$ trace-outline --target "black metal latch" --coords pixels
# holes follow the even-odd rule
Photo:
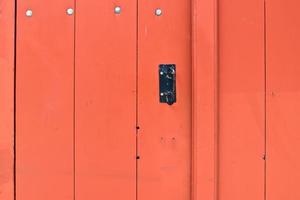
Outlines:
[[[162,64],[160,65],[159,66],[159,89],[160,102],[162,103],[166,103],[169,105],[171,105],[176,102],[176,65],[174,64]]]

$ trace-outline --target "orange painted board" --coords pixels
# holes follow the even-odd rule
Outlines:
[[[8,0],[6,1],[1,1],[0,4],[0,73],[0,164],[0,199],[7,200],[13,200],[14,196],[14,127],[14,39],[15,41],[14,34],[15,15],[14,10],[14,0]]]
[[[25,1],[18,1],[17,14],[17,53],[16,76],[16,196],[17,200],[54,200],[68,200],[73,199],[73,105],[74,60],[73,58],[74,46],[74,16],[70,16],[66,14],[66,9],[74,6],[72,0],[55,0],[46,2],[37,0]],[[30,17],[24,15],[29,8],[34,14]]]
[[[256,0],[241,1],[235,0],[230,2],[226,1],[219,1],[218,32],[219,63],[218,70],[218,167],[218,200],[264,200],[264,169],[265,163],[264,159],[265,147],[265,78],[264,55],[264,1]]]
[[[137,14],[135,1],[127,0],[121,0],[116,3],[108,0],[103,1],[89,0],[77,0],[76,5],[76,42],[75,53],[76,57],[75,78],[75,167],[75,192],[77,200],[114,199],[132,200],[136,198],[136,20]],[[114,10],[116,6],[121,6],[121,14],[116,14]]]
[[[138,132],[138,153],[140,157],[138,161],[138,187],[137,194],[139,200],[151,200],[155,199],[160,200],[166,199],[181,200],[187,200],[191,198],[191,137],[192,133],[191,120],[191,62],[191,1],[181,0],[172,3],[158,0],[150,1],[143,0],[139,1],[138,38],[138,124],[140,128]],[[171,106],[159,102],[159,64],[176,64],[177,102]],[[155,11],[158,7],[163,11],[159,17],[155,15]]]
[[[217,50],[218,44],[217,32],[218,28],[217,7],[218,5],[216,0],[210,1],[212,0],[192,0],[193,23],[192,26],[193,31],[192,54],[193,59],[192,68],[192,125],[193,123],[192,141],[192,200],[215,200],[217,196],[216,192],[217,180],[217,151],[218,111],[217,86],[218,64]]]
[[[300,42],[299,38],[300,30],[300,25],[299,10],[300,2],[296,0],[275,0],[266,2],[266,28],[267,38],[266,49],[267,55],[266,59],[267,67],[267,171],[266,175],[267,199],[278,200],[287,199],[292,200],[296,200],[300,199],[299,183],[300,177],[299,171],[300,167],[299,153],[300,153],[299,119],[300,111],[300,86],[299,82],[300,72],[300,60],[299,56],[300,48]]]

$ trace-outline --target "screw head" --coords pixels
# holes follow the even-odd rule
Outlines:
[[[121,12],[121,7],[120,6],[116,6],[114,9],[115,14],[120,14]]]
[[[33,14],[32,10],[28,9],[26,12],[26,16],[29,17],[31,17]]]
[[[74,13],[74,9],[70,8],[68,8],[66,12],[67,12],[68,15],[73,15]]]
[[[160,96],[164,96],[164,93],[160,93]]]
[[[160,72],[160,75],[164,75],[164,72]]]
[[[155,11],[155,15],[157,16],[161,16],[162,14],[162,10],[159,8],[158,7]]]

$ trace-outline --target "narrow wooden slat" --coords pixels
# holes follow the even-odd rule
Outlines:
[[[192,46],[193,50],[192,54],[193,60],[192,78],[193,82],[192,90],[193,96],[192,114],[193,114],[192,122],[193,126],[192,145],[192,200],[215,200],[217,196],[216,192],[217,176],[216,170],[217,164],[217,133],[218,129],[217,112],[217,74],[218,70],[217,65],[217,27],[217,1],[205,0],[193,0],[192,5],[192,15],[193,39]]]
[[[0,1],[0,70],[0,164],[0,199],[7,200],[13,200],[14,196],[14,179],[13,175],[14,171],[14,144],[13,146],[14,140],[14,24],[15,20],[14,7],[14,0],[8,0],[4,1]]]

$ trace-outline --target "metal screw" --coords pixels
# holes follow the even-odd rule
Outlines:
[[[164,96],[164,93],[160,93],[160,96]]]
[[[67,12],[68,15],[73,15],[74,11],[72,8],[68,8],[66,12]]]
[[[32,9],[31,11],[30,9],[26,11],[26,15],[27,17],[31,17],[33,14]]]
[[[155,11],[155,15],[157,16],[161,16],[162,14],[162,10],[159,8],[158,7]]]
[[[120,14],[121,12],[121,7],[120,6],[116,6],[114,9],[115,14]]]
[[[160,75],[164,75],[164,72],[160,72]]]

